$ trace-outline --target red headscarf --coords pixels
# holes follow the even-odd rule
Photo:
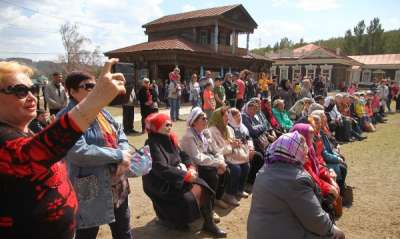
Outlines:
[[[170,120],[170,118],[168,115],[161,113],[153,113],[149,115],[148,115],[145,120],[145,127],[148,133],[158,133],[159,131],[166,121]],[[178,139],[176,134],[172,132],[169,135],[172,142],[175,146],[178,146]]]

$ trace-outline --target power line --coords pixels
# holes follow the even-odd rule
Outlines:
[[[4,24],[4,27],[8,29],[6,30],[14,30],[21,29],[31,30],[33,32],[53,33],[58,33],[60,32],[52,29],[46,28],[34,28],[26,29],[29,27],[27,26],[22,26],[14,24],[9,23],[5,23],[7,24]]]

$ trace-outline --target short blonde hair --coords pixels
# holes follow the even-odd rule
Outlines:
[[[25,74],[30,77],[31,76],[33,75],[33,70],[29,67],[27,66],[14,61],[6,62],[8,61],[1,61],[0,64],[0,85],[2,85],[7,77],[14,74],[21,73]]]
[[[277,104],[282,104],[280,103],[284,104],[284,100],[282,99],[276,99],[275,101],[274,99],[273,106],[275,108],[279,105]]]

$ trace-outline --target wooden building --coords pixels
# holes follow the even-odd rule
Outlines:
[[[276,75],[281,79],[290,79],[288,80],[300,79],[304,77],[308,77],[312,79],[317,75],[322,76],[326,79],[326,84],[332,89],[338,88],[341,85],[348,86],[353,78],[353,67],[362,65],[362,64],[349,57],[342,55],[339,49],[333,50],[313,44],[309,44],[302,47],[294,49],[293,51],[287,50],[283,50],[280,52],[267,55],[274,60],[274,62],[271,68],[271,74]]]
[[[360,55],[348,56],[351,58],[363,64],[361,67],[354,69],[359,72],[356,78],[353,79],[354,82],[358,82],[367,83],[372,82],[372,80],[388,79],[393,80],[400,82],[400,54],[378,54],[374,55]]]
[[[249,53],[249,35],[257,28],[257,24],[241,4],[240,4],[193,11],[165,16],[150,22],[142,26],[148,37],[148,42],[133,45],[110,51],[104,54],[109,57],[118,57],[121,61],[134,63],[136,73],[136,80],[140,80],[144,77],[148,77],[153,80],[163,80],[168,79],[168,74],[175,66],[179,66],[183,79],[189,80],[192,73],[203,75],[205,70],[210,70],[216,75],[224,75],[227,71],[240,70],[246,68],[254,72],[269,71],[273,61],[267,57]],[[238,48],[238,34],[247,34],[247,48]]]

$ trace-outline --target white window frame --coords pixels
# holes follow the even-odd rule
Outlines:
[[[276,75],[277,66],[275,65],[273,66],[271,66],[270,71],[271,76],[276,76],[277,74]]]
[[[306,70],[306,76],[309,78],[311,78],[311,80],[315,80],[314,79],[316,75],[316,67],[318,66],[314,65],[307,65],[305,66]],[[312,71],[312,75],[310,72],[308,71]]]
[[[372,74],[371,70],[364,70],[362,73],[361,83],[362,82],[371,82],[371,78]]]
[[[286,80],[288,79],[289,71],[289,66],[279,66],[279,77],[280,81],[286,79]]]
[[[395,73],[395,81],[400,82],[400,69],[398,70],[396,70]]]
[[[294,65],[296,66],[292,66],[292,80],[295,80],[297,75],[298,77],[298,79],[301,80],[301,65]]]
[[[328,65],[324,64],[326,65],[321,65],[320,67],[321,71],[320,75],[323,76],[327,76],[327,82],[331,82],[332,69],[333,67],[332,65]],[[328,71],[326,75],[324,72],[324,71]]]

